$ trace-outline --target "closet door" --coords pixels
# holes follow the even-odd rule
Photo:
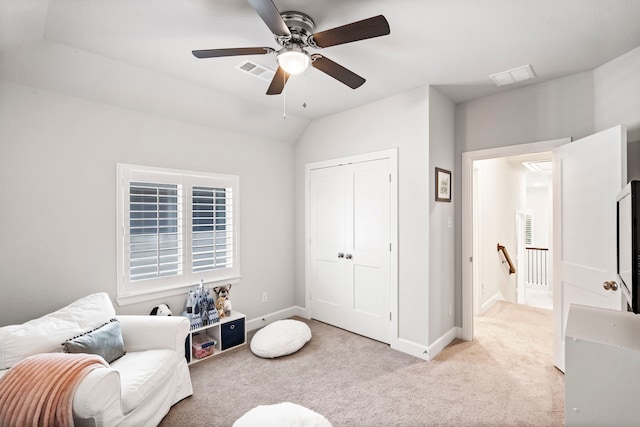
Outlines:
[[[342,166],[312,170],[310,175],[309,202],[310,246],[309,255],[310,259],[311,311],[313,318],[348,330],[348,323],[343,314],[347,309],[345,278],[345,256],[347,187],[346,189],[345,170]]]
[[[310,232],[311,316],[316,319],[386,343],[390,343],[391,331],[390,310],[391,306],[390,275],[390,159],[377,160],[312,170],[310,177]]]

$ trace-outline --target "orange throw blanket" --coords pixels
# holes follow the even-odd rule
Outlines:
[[[109,366],[100,356],[85,354],[45,353],[29,357],[14,365],[0,380],[0,426],[4,427],[43,426],[73,426],[72,406],[74,393],[81,380],[93,369],[104,366]]]

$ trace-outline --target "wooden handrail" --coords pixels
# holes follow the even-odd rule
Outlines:
[[[505,246],[504,246],[499,243],[497,245],[497,250],[502,252],[509,266],[509,274],[514,274],[516,273],[516,269],[511,259]]]

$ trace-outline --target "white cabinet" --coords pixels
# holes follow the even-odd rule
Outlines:
[[[590,425],[633,426],[640,425],[640,406],[638,402],[640,394],[640,316],[632,313],[577,305],[570,305],[565,336],[565,425],[570,426]]]
[[[220,322],[190,331],[185,343],[185,355],[188,363],[191,364],[201,361],[235,347],[246,343],[246,328],[245,326],[246,316],[238,311],[233,310],[230,316],[221,318]],[[205,345],[200,345],[197,343],[205,343]]]

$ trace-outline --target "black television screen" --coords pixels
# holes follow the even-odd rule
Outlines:
[[[640,181],[630,181],[617,196],[617,272],[619,284],[626,299],[629,310],[639,314],[640,290],[640,228],[638,224],[640,209]]]

